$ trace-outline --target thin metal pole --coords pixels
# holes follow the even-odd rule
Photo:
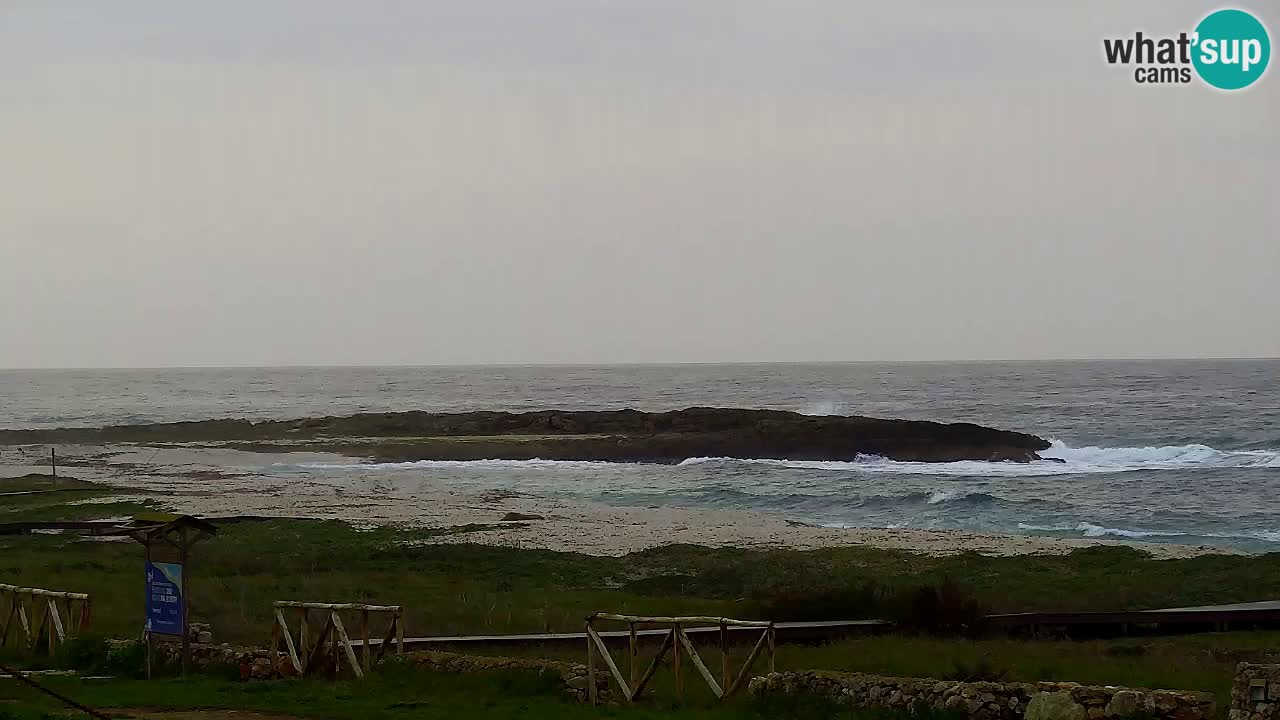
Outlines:
[[[189,556],[185,527],[181,531],[182,550],[180,554],[182,566],[182,582],[181,591],[182,595],[181,646],[181,657],[182,673],[185,678],[190,673],[191,658],[189,618],[190,614],[189,573]]]

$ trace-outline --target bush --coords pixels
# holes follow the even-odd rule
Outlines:
[[[940,636],[973,635],[982,631],[989,608],[974,595],[948,578],[939,583],[914,586],[902,589],[885,588],[873,582],[819,591],[778,593],[755,602],[755,616],[780,622],[829,620],[880,619],[891,621],[904,630]]]
[[[988,657],[983,656],[971,665],[963,661],[956,661],[949,672],[943,674],[943,679],[967,682],[1007,682],[1012,678],[1012,674],[1008,668],[996,666]]]
[[[70,637],[59,649],[56,663],[60,668],[73,670],[89,674],[105,674],[110,661],[110,650],[106,639],[100,636]]]
[[[144,678],[146,674],[146,648],[144,643],[138,639],[119,646],[107,656],[106,664],[98,671],[103,674],[136,679]]]
[[[898,593],[888,599],[886,618],[894,621],[904,629],[938,636],[974,635],[982,632],[989,609],[977,597],[948,578],[937,585],[924,585]]]
[[[866,619],[878,619],[883,617],[883,591],[873,582],[813,592],[781,592],[755,602],[754,616],[779,622]]]

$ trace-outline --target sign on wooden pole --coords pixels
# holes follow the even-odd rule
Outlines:
[[[190,549],[197,543],[216,534],[218,529],[212,523],[187,515],[151,513],[136,515],[131,526],[123,532],[144,546],[144,586],[145,598],[144,637],[147,655],[146,670],[149,679],[152,673],[155,642],[179,640],[181,647],[181,664],[184,675],[191,670],[189,567]]]

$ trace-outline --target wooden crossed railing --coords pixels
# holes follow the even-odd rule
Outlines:
[[[0,607],[7,605],[7,610],[1,612],[4,619],[0,624],[0,648],[6,647],[10,636],[20,638],[16,629],[20,629],[23,635],[23,646],[30,651],[34,651],[42,638],[47,635],[47,648],[50,655],[54,654],[59,643],[65,642],[67,638],[87,630],[90,618],[90,596],[84,593],[62,592],[0,584]],[[65,624],[58,603],[60,599],[67,615]],[[24,606],[23,598],[28,598],[28,603]]]
[[[774,671],[776,643],[774,622],[770,621],[749,621],[715,617],[652,617],[596,613],[586,619],[588,675],[591,680],[588,685],[590,701],[597,703],[598,690],[594,681],[597,655],[603,660],[611,676],[629,702],[635,702],[654,675],[667,652],[673,650],[673,669],[677,696],[683,693],[682,651],[718,699],[728,698],[742,688],[751,668],[763,649],[767,649],[770,673]],[[598,621],[626,622],[630,630],[630,680],[623,677],[604,641],[593,625]],[[718,625],[722,664],[719,683],[701,658],[685,630],[685,625]],[[728,627],[760,628],[762,632],[740,669],[733,674],[728,653]],[[655,656],[641,673],[636,628],[642,624],[670,625],[671,631],[664,636]]]
[[[343,655],[356,678],[363,678],[373,663],[381,659],[390,645],[395,642],[398,654],[402,654],[404,646],[403,606],[380,606],[357,603],[336,604],[287,601],[275,601],[274,606],[275,621],[272,644],[273,674],[279,676],[279,644],[284,640],[290,663],[298,675],[308,675],[328,667],[335,676],[340,668]],[[390,614],[390,621],[375,656],[371,651],[369,633],[369,613]],[[358,660],[352,641],[340,614],[341,611],[359,611],[362,658]],[[284,611],[289,608],[299,609],[300,613],[300,625],[296,644],[287,623]],[[312,610],[328,611],[318,635],[312,638],[309,629],[309,617]]]

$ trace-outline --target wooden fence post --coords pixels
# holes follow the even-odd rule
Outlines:
[[[636,625],[633,621],[629,626],[630,667],[630,677],[631,687],[635,688],[637,684],[639,668],[638,665],[638,642],[636,630]]]
[[[595,706],[598,702],[598,691],[596,685],[596,664],[594,642],[592,635],[592,621],[588,618],[586,625],[587,660],[588,674],[588,692],[590,703]]]
[[[673,662],[674,684],[675,691],[677,698],[682,698],[683,694],[683,679],[681,669],[681,643],[678,642],[680,625],[673,623],[671,627],[673,636],[677,641],[673,643]]]
[[[361,611],[362,660],[364,669],[367,673],[370,668],[370,650],[368,630],[369,612],[366,608]]]
[[[776,672],[776,664],[775,660],[776,650],[776,632],[774,624],[771,622],[767,630],[769,661],[768,659],[769,672],[772,673]]]
[[[723,691],[727,693],[731,679],[728,650],[728,626],[723,620],[720,624],[720,649],[722,656],[722,662],[721,685]]]

